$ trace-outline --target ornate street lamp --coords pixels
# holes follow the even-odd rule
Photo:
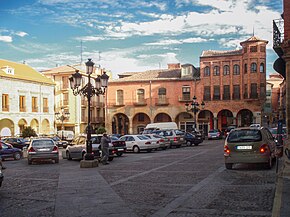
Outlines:
[[[203,100],[201,104],[199,104],[195,95],[192,100],[191,104],[187,103],[185,105],[186,111],[188,112],[190,111],[194,113],[194,128],[196,132],[197,125],[196,127],[197,121],[197,114],[199,110],[200,112],[200,110],[199,106],[201,105],[201,108],[204,109],[205,105],[204,101]]]
[[[62,134],[61,139],[64,140],[64,121],[69,119],[70,115],[70,113],[65,111],[63,106],[62,108],[61,106],[61,112],[56,112],[55,115],[56,120],[62,121],[61,122],[61,126]]]
[[[70,86],[72,90],[74,95],[82,95],[86,97],[87,97],[88,103],[88,122],[86,131],[87,131],[86,149],[85,160],[93,160],[94,156],[92,152],[92,146],[91,135],[92,131],[91,126],[91,118],[90,109],[91,97],[95,95],[99,96],[100,95],[104,95],[106,89],[108,85],[108,81],[109,77],[106,73],[105,70],[102,75],[91,79],[91,75],[94,71],[94,62],[92,62],[90,58],[86,63],[86,73],[88,76],[88,83],[86,84],[81,84],[83,83],[82,76],[79,72],[80,71],[76,70],[76,73],[72,75],[73,76],[69,78],[70,84]]]

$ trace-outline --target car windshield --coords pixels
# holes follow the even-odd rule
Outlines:
[[[110,136],[110,138],[112,141],[116,141],[120,139],[119,138],[115,136]]]
[[[37,141],[33,141],[32,144],[34,147],[39,147],[42,146],[40,147],[49,146],[54,146],[54,144],[52,140],[35,140]]]
[[[138,135],[140,136],[136,136],[141,140],[148,140],[148,137],[147,137],[143,135]]]
[[[227,139],[228,142],[253,142],[260,141],[262,140],[262,136],[260,131],[259,130],[251,129],[244,129],[240,130],[237,130],[231,131]]]

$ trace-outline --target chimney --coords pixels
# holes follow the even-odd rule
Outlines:
[[[180,63],[173,63],[171,64],[166,64],[168,65],[168,69],[180,69],[181,68]]]

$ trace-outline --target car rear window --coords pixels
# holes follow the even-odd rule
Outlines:
[[[138,135],[137,137],[141,140],[148,140],[148,137],[143,135]]]
[[[260,130],[252,129],[243,129],[241,130],[237,130],[231,131],[227,139],[228,142],[253,142],[260,141],[262,140],[262,136]]]
[[[36,147],[41,146],[42,147],[47,146],[51,147],[49,146],[54,146],[54,142],[51,140],[37,140],[32,142],[32,146]]]

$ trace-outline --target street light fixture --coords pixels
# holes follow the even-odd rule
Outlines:
[[[91,61],[91,59],[87,59],[89,60],[85,63],[86,65],[86,73],[88,76],[88,83],[85,84],[81,84],[83,83],[82,76],[79,72],[80,71],[76,70],[76,73],[72,75],[73,76],[69,78],[70,84],[70,86],[75,96],[80,95],[87,97],[88,103],[88,122],[86,131],[87,131],[86,149],[85,160],[93,160],[94,156],[92,152],[92,146],[91,135],[92,131],[91,126],[91,119],[90,108],[91,98],[95,95],[99,96],[100,95],[104,95],[106,89],[108,85],[108,81],[109,77],[104,70],[103,74],[100,77],[98,74],[97,78],[92,78],[92,81],[91,79],[91,75],[94,71],[94,62]]]
[[[60,139],[64,140],[64,121],[69,119],[70,115],[70,113],[65,111],[63,106],[62,108],[61,106],[61,112],[56,112],[55,115],[56,120],[57,120],[61,121],[61,125],[62,135],[61,137],[63,137]]]
[[[201,105],[201,108],[204,109],[205,105],[204,101],[203,100],[201,104],[199,104],[196,97],[195,95],[192,100],[191,104],[187,103],[185,105],[186,111],[188,112],[190,111],[194,113],[194,129],[196,132],[197,125],[196,127],[197,121],[197,114],[199,110],[200,112],[200,108],[199,106]]]

